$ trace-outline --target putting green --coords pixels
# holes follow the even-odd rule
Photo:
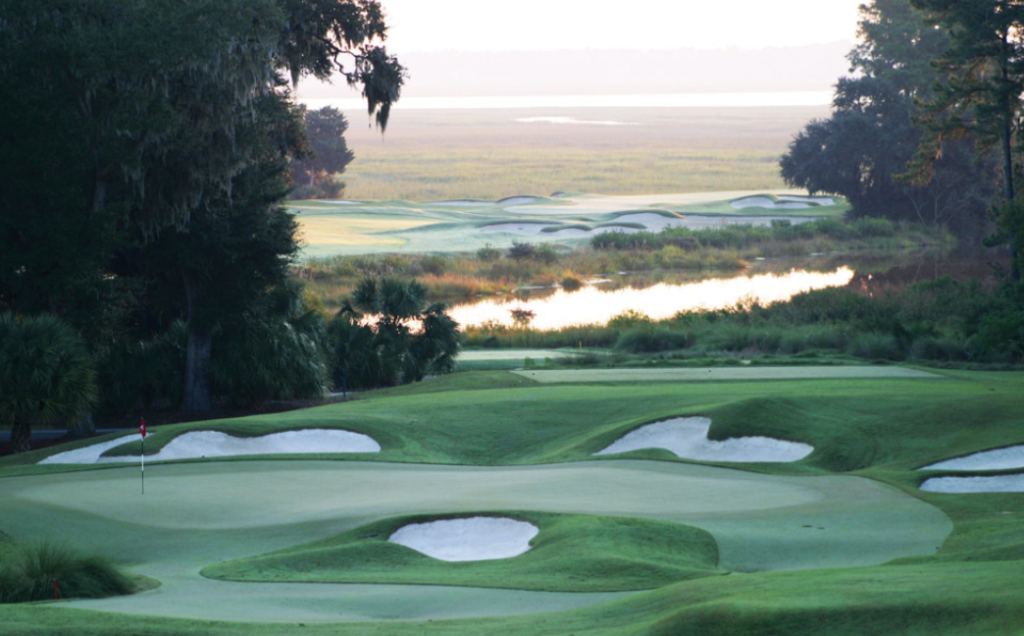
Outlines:
[[[368,522],[401,514],[427,514],[512,509],[618,515],[675,521],[709,530],[719,544],[720,568],[740,571],[856,566],[880,563],[902,556],[934,553],[953,526],[941,511],[892,487],[857,477],[779,477],[697,465],[623,460],[606,460],[554,465],[515,467],[473,467],[345,462],[252,461],[156,465],[147,471],[146,495],[140,495],[138,468],[121,467],[81,472],[5,479],[0,494],[0,508],[17,520],[18,539],[33,536],[72,540],[81,548],[118,555],[139,572],[162,580],[162,588],[131,597],[72,602],[65,606],[162,616],[255,621],[335,621],[487,616],[558,610],[604,602],[619,595],[534,593],[506,590],[426,589],[404,586],[249,584],[207,580],[199,576],[200,568],[222,560],[252,556],[337,534]]]
[[[622,382],[688,382],[711,381],[847,379],[935,379],[941,376],[921,371],[899,367],[877,366],[796,366],[792,367],[742,367],[688,368],[539,370],[519,370],[513,372],[540,383],[599,383]]]

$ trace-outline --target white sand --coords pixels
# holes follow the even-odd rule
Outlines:
[[[537,197],[531,196],[515,196],[509,197],[497,201],[496,205],[507,206],[514,206],[527,205],[537,201]]]
[[[1024,492],[1024,474],[981,477],[944,477],[927,479],[921,486],[921,490],[933,492],[953,494],[974,493]]]
[[[966,471],[989,470],[1002,470],[1024,467],[1024,445],[1018,445],[1009,447],[980,452],[965,456],[943,461],[922,468],[919,470],[943,470]]]
[[[809,203],[814,205],[825,206],[830,206],[835,205],[835,201],[832,197],[816,196],[799,196],[782,195],[775,197],[780,201],[785,201]]]
[[[478,229],[482,232],[513,232],[529,234],[540,234],[543,229],[547,227],[551,227],[551,224],[541,223],[506,223],[487,225]]]
[[[150,461],[221,457],[244,455],[331,453],[361,453],[380,452],[381,446],[369,436],[348,431],[325,429],[306,429],[269,434],[261,437],[245,438],[234,437],[218,431],[198,431],[186,433],[175,438],[158,453],[145,456]],[[131,435],[111,441],[51,456],[39,463],[66,464],[117,463],[140,461],[138,456],[103,457],[103,453],[112,448],[138,439]]]
[[[527,552],[530,548],[529,541],[540,532],[537,527],[529,523],[508,518],[476,517],[445,520],[403,526],[389,537],[389,542],[400,544],[439,560],[452,562],[489,560],[511,558]]]
[[[754,208],[759,208],[776,210],[779,209],[808,209],[812,207],[811,203],[800,201],[788,201],[778,202],[768,197],[761,196],[759,197],[748,197],[731,202],[730,206],[737,209]]]
[[[814,450],[810,445],[764,437],[752,437],[734,438],[721,441],[712,441],[706,438],[712,421],[708,418],[692,417],[688,418],[675,418],[644,426],[632,431],[595,455],[607,455],[648,448],[661,448],[671,451],[681,458],[704,461],[725,462],[793,462],[804,458]]]

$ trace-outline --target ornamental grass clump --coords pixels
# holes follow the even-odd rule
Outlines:
[[[29,543],[0,546],[0,603],[17,603],[53,599],[56,593],[59,598],[100,598],[131,593],[136,589],[130,578],[116,568],[110,560],[101,556],[84,554],[64,544],[42,541]]]

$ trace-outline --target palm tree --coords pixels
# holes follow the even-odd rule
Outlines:
[[[82,340],[69,326],[53,315],[18,317],[9,312],[0,314],[0,421],[10,423],[14,452],[29,451],[32,424],[44,424],[58,420],[67,424],[75,421],[86,413],[95,401],[97,391],[93,362]]]
[[[445,313],[447,308],[442,302],[426,307],[427,288],[416,281],[403,281],[387,277],[378,279],[368,277],[361,280],[354,292],[351,303],[347,302],[332,322],[331,331],[336,377],[344,378],[346,386],[366,388],[421,380],[428,373],[445,373],[454,370],[454,358],[459,349],[458,324]],[[372,315],[377,322],[371,327],[360,323],[364,315]],[[413,328],[415,322],[422,324],[415,334]]]

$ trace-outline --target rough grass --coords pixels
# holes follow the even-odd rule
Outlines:
[[[538,386],[523,378],[500,372],[458,374],[426,383],[363,395],[358,401],[323,409],[226,422],[224,427],[263,432],[270,429],[331,425],[392,437],[381,459],[392,461],[510,464],[580,459],[639,424],[675,415],[702,414],[713,417],[712,437],[767,435],[812,442],[817,451],[795,465],[756,465],[752,470],[781,474],[858,474],[913,494],[945,511],[955,522],[953,533],[934,556],[915,557],[879,567],[744,574],[689,580],[594,607],[535,616],[449,621],[305,625],[302,633],[363,635],[378,634],[530,635],[751,634],[1020,634],[1020,589],[1024,581],[1024,568],[1020,567],[1024,537],[1019,518],[1024,494],[946,495],[916,491],[917,483],[934,472],[917,472],[922,465],[988,448],[1024,442],[1022,373],[942,371],[940,380],[876,380],[760,381],[689,384]],[[0,607],[0,621],[5,633],[33,635],[77,634],[96,635],[234,634],[259,636],[295,633],[295,624],[220,623],[90,612],[42,606]],[[30,473],[7,458],[0,461],[4,475]],[[39,467],[50,476],[61,473],[59,467]],[[659,462],[678,461],[663,453]]]
[[[47,541],[0,545],[0,603],[18,603],[54,599],[54,586],[60,598],[100,598],[131,593],[135,588],[133,581],[114,566],[111,560],[102,556],[82,553],[65,544]]]
[[[391,534],[404,525],[453,517],[430,515],[393,518],[354,529],[327,539],[266,555],[209,566],[202,571],[203,576],[240,581],[445,585],[566,592],[601,592],[652,589],[676,582],[716,574],[718,555],[715,541],[708,532],[679,524],[640,519],[575,515],[560,515],[518,511],[489,511],[485,515],[509,517],[533,523],[540,530],[526,553],[510,559],[452,563],[437,560],[386,540]]]

